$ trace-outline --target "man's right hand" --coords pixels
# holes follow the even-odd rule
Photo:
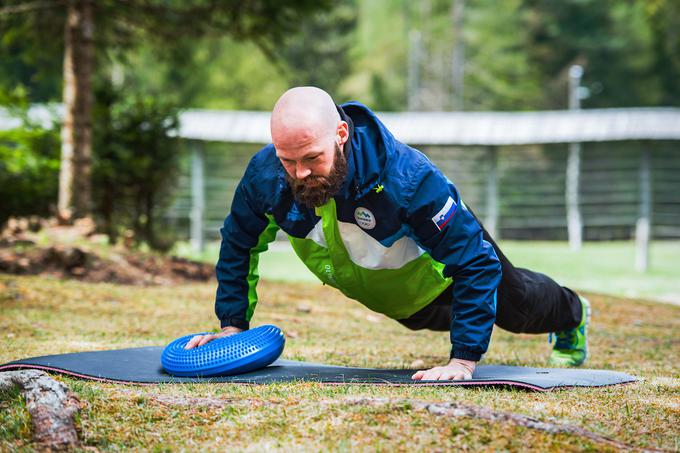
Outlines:
[[[234,334],[242,332],[244,330],[237,327],[229,326],[222,329],[220,333],[213,334],[199,335],[194,336],[185,346],[184,350],[188,350],[193,348],[202,346],[211,341],[218,338],[223,337],[229,336]]]

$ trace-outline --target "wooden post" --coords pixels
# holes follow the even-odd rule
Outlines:
[[[579,194],[581,147],[581,143],[570,143],[566,172],[566,191],[565,195],[566,199],[568,231],[568,236],[570,249],[574,251],[580,250],[582,245],[582,221],[580,207]]]
[[[191,141],[190,146],[192,151],[191,170],[191,194],[192,204],[190,216],[190,237],[191,247],[196,251],[201,253],[204,249],[204,221],[205,199],[204,168],[205,168],[204,155],[204,150],[202,144],[196,141]]]
[[[489,164],[486,181],[486,212],[485,227],[489,233],[495,240],[499,240],[499,229],[498,225],[499,209],[499,197],[498,184],[497,165],[498,155],[497,148],[490,145],[487,149],[487,160]]]
[[[651,159],[649,148],[645,147],[642,152],[639,173],[640,195],[639,217],[636,223],[635,238],[636,236],[636,271],[645,272],[648,270],[649,262],[649,247],[651,235],[651,214],[652,210],[651,177],[651,167],[650,163]]]

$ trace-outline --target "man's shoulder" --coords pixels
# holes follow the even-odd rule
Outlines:
[[[276,156],[274,146],[270,144],[264,147],[260,150],[250,159],[241,182],[249,193],[255,194],[259,198],[271,198],[277,192],[281,182],[282,176],[282,168],[280,162]]]
[[[259,182],[278,179],[280,172],[280,162],[276,155],[274,146],[271,144],[265,146],[252,156],[248,164],[245,172],[244,179],[253,180]]]
[[[421,181],[425,177],[436,168],[426,155],[418,150],[402,143],[396,142],[385,169],[384,176],[385,186],[393,191],[397,190],[407,197],[414,191]]]
[[[278,159],[276,155],[275,149],[273,144],[269,144],[261,148],[258,152],[254,154],[250,161],[249,166],[255,167],[259,170],[263,170],[269,168],[273,171],[275,171],[277,166]]]

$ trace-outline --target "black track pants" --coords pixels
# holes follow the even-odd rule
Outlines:
[[[498,289],[497,302],[496,325],[506,330],[516,333],[542,333],[562,331],[576,327],[581,322],[582,312],[580,300],[572,290],[561,286],[544,274],[513,266],[487,232],[484,229],[484,239],[493,246],[502,265],[502,279]],[[426,329],[438,331],[449,331],[451,326],[453,294],[453,285],[451,285],[431,303],[410,317],[397,321],[410,329],[415,330]]]

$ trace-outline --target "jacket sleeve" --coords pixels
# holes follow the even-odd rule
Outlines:
[[[218,261],[216,265],[217,288],[215,304],[215,312],[220,321],[221,327],[234,326],[247,330],[258,300],[256,286],[259,279],[258,268],[259,254],[268,249],[268,243],[274,240],[278,227],[270,214],[266,214],[264,206],[259,200],[255,189],[257,185],[253,179],[256,173],[252,160],[235,192],[230,212],[220,230],[222,239]]]
[[[496,292],[501,280],[501,265],[492,245],[483,240],[482,228],[461,200],[457,189],[425,156],[416,162],[414,177],[410,182],[410,198],[407,202],[407,222],[411,228],[417,242],[436,260],[444,264],[444,276],[453,278],[453,293],[451,335],[452,348],[450,357],[478,361],[487,350],[496,314]]]

